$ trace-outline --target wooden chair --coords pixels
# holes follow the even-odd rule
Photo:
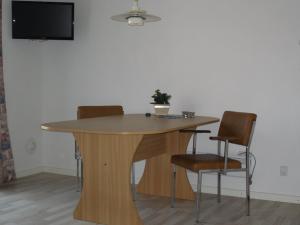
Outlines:
[[[200,212],[200,207],[199,207],[201,195],[202,174],[213,172],[218,174],[218,203],[221,199],[221,175],[225,175],[229,172],[240,172],[242,171],[246,173],[246,188],[247,210],[247,215],[250,215],[250,186],[251,182],[250,171],[250,147],[255,125],[256,119],[257,118],[257,114],[227,111],[223,114],[217,137],[210,137],[210,140],[217,141],[218,143],[218,154],[197,154],[196,149],[197,133],[210,133],[210,131],[202,130],[182,130],[182,132],[189,132],[193,133],[193,154],[176,155],[172,155],[171,162],[173,166],[171,206],[174,208],[176,192],[175,186],[176,182],[176,166],[179,166],[194,172],[198,173],[196,204],[196,221],[199,222]],[[229,143],[245,146],[246,164],[245,168],[242,168],[242,163],[238,160],[232,159],[228,157]],[[225,142],[223,155],[221,152],[221,142]]]
[[[84,119],[91,118],[108,116],[119,115],[123,115],[124,113],[122,106],[79,106],[77,110],[77,119]],[[76,141],[75,143],[75,158],[77,161],[77,178],[79,190],[82,188],[83,182],[83,164],[81,159],[80,152],[77,146]],[[132,166],[132,187],[133,197],[134,201],[136,199],[135,182],[135,172],[134,163]],[[81,180],[80,177],[79,166],[81,169]]]

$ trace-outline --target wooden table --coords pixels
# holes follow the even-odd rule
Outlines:
[[[122,116],[115,116],[59,122],[43,124],[42,129],[61,132],[69,132],[73,134],[79,146],[84,166],[84,182],[80,200],[74,212],[74,218],[81,220],[88,221],[100,224],[113,225],[142,225],[143,223],[139,216],[132,198],[130,179],[131,175],[131,165],[135,161],[147,159],[144,173],[142,178],[137,187],[138,192],[152,195],[165,196],[170,196],[171,170],[170,157],[174,154],[185,153],[191,136],[191,134],[185,133],[180,133],[179,130],[189,128],[193,129],[202,125],[218,122],[219,119],[211,117],[198,117],[187,119],[172,119],[160,118],[155,116],[147,117],[143,115],[126,115]],[[177,173],[176,192],[176,197],[183,199],[194,199],[194,193],[191,187],[184,169],[178,169]]]

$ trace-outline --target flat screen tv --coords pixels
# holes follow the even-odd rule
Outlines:
[[[15,39],[36,39],[69,40],[74,40],[74,3],[66,2],[49,2],[27,1],[12,1],[12,37]]]

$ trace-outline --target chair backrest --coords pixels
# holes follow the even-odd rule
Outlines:
[[[77,119],[81,119],[99,117],[108,116],[119,115],[123,115],[124,113],[123,108],[124,107],[115,105],[113,106],[79,106],[77,110]]]
[[[257,115],[252,113],[237,112],[229,111],[225,111],[223,115],[219,129],[218,136],[225,137],[234,137],[238,139],[235,139],[228,142],[232,143],[245,146],[249,146],[251,140],[252,130],[257,117]]]

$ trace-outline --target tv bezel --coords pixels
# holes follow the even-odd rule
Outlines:
[[[12,14],[11,18],[12,26],[12,38],[15,39],[20,39],[39,40],[74,40],[74,16],[75,6],[74,2],[57,2],[39,1],[25,1],[13,0],[11,4],[12,4],[11,7]],[[71,36],[69,37],[61,37],[43,36],[30,36],[26,35],[22,36],[22,35],[15,36],[13,31],[14,29],[14,24],[13,19],[14,21],[13,8],[13,4],[15,4],[16,3],[28,3],[41,4],[64,5],[70,5],[72,8],[72,19]]]

